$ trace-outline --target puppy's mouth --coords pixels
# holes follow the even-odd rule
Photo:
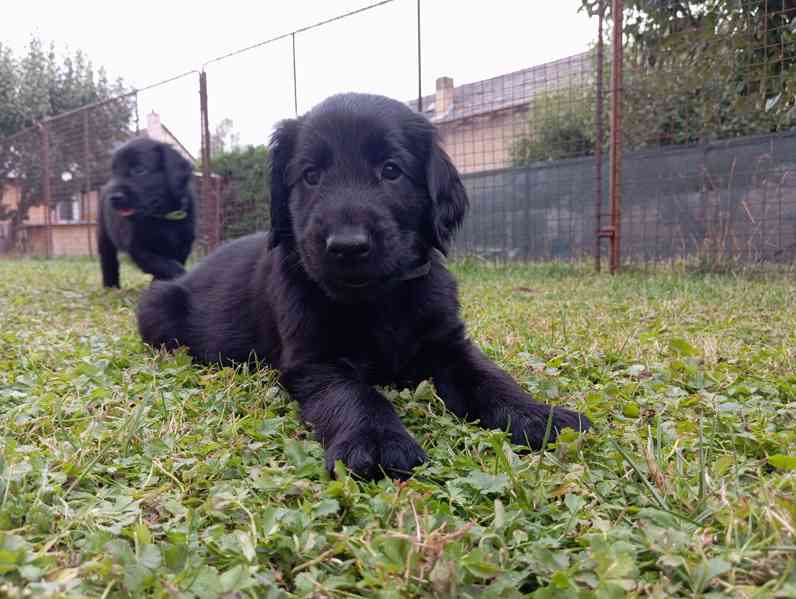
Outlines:
[[[353,277],[351,278],[346,278],[339,281],[339,283],[342,287],[350,289],[363,289],[371,285],[375,282],[373,279],[364,277]]]
[[[377,276],[368,276],[361,274],[354,275],[353,273],[343,276],[338,276],[322,279],[322,285],[326,291],[332,298],[347,303],[360,301],[379,294],[384,285],[384,278]]]
[[[381,274],[379,275],[358,275],[340,276],[328,281],[328,287],[337,295],[345,296],[351,298],[361,298],[374,294],[378,295],[390,287],[390,285],[398,280],[394,274]]]
[[[118,208],[117,211],[120,215],[124,217],[128,217],[133,216],[136,212],[136,210],[132,208]]]

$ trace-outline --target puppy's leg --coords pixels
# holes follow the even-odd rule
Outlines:
[[[101,225],[98,234],[98,250],[102,274],[103,286],[107,288],[114,287],[119,288],[119,264],[116,247],[106,233]]]
[[[134,262],[145,272],[152,275],[155,279],[162,280],[170,280],[178,277],[185,273],[184,268],[175,260],[155,254],[147,250],[134,245],[130,250],[130,255]]]
[[[163,346],[170,350],[176,349],[180,344],[187,343],[185,323],[190,309],[188,292],[177,283],[155,281],[144,293],[138,305],[137,316],[139,332],[145,343],[156,348]]]
[[[433,370],[433,381],[438,392],[448,408],[459,416],[479,420],[483,427],[508,430],[514,443],[528,445],[535,449],[541,448],[550,412],[553,408],[552,428],[549,440],[553,441],[562,429],[569,427],[577,431],[589,430],[591,424],[586,416],[566,408],[546,405],[535,400],[518,385],[509,374],[503,371],[493,363],[469,340],[464,339],[455,343],[436,348],[437,362]]]
[[[353,473],[368,479],[379,479],[386,473],[389,477],[406,479],[413,468],[426,460],[425,453],[404,427],[387,399],[367,384],[358,380],[355,372],[346,366],[324,365],[308,365],[286,370],[282,375],[282,382],[300,406],[301,417],[312,425],[317,438],[325,447],[325,461],[327,470],[332,473],[336,459],[340,459]]]

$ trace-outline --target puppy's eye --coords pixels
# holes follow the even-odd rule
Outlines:
[[[141,176],[147,173],[147,168],[141,165],[138,165],[131,168],[130,171],[131,176]]]
[[[403,174],[399,166],[393,162],[388,162],[383,165],[381,173],[381,178],[392,181],[397,179]]]
[[[303,172],[303,179],[305,183],[311,186],[319,185],[321,174],[319,170],[314,168],[310,168]]]

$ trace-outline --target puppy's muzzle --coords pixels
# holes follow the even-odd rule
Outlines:
[[[326,239],[326,251],[329,257],[341,261],[360,260],[365,258],[371,253],[372,245],[370,237],[365,229],[360,227],[345,227],[328,235]]]
[[[123,216],[132,216],[135,212],[135,207],[131,203],[128,195],[120,191],[112,191],[107,196],[112,208],[118,212]]]

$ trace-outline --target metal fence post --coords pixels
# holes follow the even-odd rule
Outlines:
[[[51,170],[48,126],[46,122],[40,122],[38,125],[41,136],[42,186],[44,212],[45,232],[46,256],[48,259],[52,256],[53,250],[53,246],[51,222],[51,206],[52,202],[51,181]]]
[[[219,245],[219,210],[218,199],[213,188],[211,181],[210,161],[211,157],[209,121],[208,114],[207,83],[206,72],[202,70],[199,77],[200,85],[201,139],[202,169],[202,180],[201,191],[203,207],[202,215],[209,252]]]
[[[610,175],[611,222],[611,248],[610,271],[613,275],[619,271],[621,257],[620,248],[621,199],[622,151],[622,111],[623,69],[623,0],[612,0],[613,26],[613,40],[611,120]]]
[[[595,236],[594,257],[596,273],[601,271],[601,247],[602,231],[601,218],[603,207],[603,157],[604,135],[604,39],[603,30],[605,14],[605,0],[599,0],[598,19],[598,32],[596,54],[596,104],[595,109],[596,129],[595,152],[595,182],[596,186],[595,201]]]
[[[421,69],[422,65],[421,54],[421,9],[420,0],[417,0],[417,66],[418,88],[417,111],[422,114],[423,113],[422,98],[422,73]]]
[[[293,84],[294,106],[294,116],[298,117],[298,109],[297,86],[297,76],[296,53],[296,39],[295,32],[291,33],[292,49],[292,72]]]
[[[83,188],[80,201],[80,220],[84,222],[89,223],[90,196],[92,183],[91,176],[91,169],[89,135],[88,109],[83,112],[83,140],[84,162],[84,175]],[[87,247],[89,256],[93,257],[93,249],[92,244],[93,232],[91,226],[86,224],[87,240]]]

